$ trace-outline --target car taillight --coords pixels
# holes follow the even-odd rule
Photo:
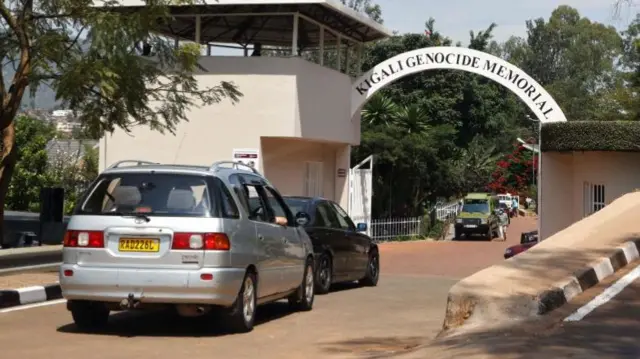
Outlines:
[[[63,247],[71,247],[94,248],[104,248],[104,236],[103,232],[99,231],[90,231],[68,230],[65,234],[63,242]]]
[[[174,233],[172,245],[172,249],[183,250],[230,250],[230,242],[226,234],[222,233]]]

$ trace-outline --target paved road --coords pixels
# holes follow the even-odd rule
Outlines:
[[[182,319],[168,313],[114,314],[107,332],[98,334],[77,333],[63,304],[52,305],[0,314],[0,345],[3,357],[66,359],[90,355],[96,359],[133,356],[154,357],[158,359],[184,357],[195,359],[222,356],[235,359],[248,358],[346,358],[399,351],[428,342],[441,328],[448,289],[460,278],[501,260],[504,249],[519,237],[519,231],[535,229],[535,222],[529,218],[515,221],[511,228],[512,233],[510,242],[465,241],[461,242],[412,242],[383,244],[381,250],[382,276],[378,287],[370,288],[342,287],[328,295],[317,297],[314,311],[307,313],[290,313],[285,303],[276,303],[264,308],[258,318],[260,323],[252,333],[240,335],[226,335],[218,329],[213,320]]]
[[[568,305],[536,321],[517,324],[514,328],[490,330],[479,334],[473,334],[431,343],[416,352],[401,356],[402,359],[417,358],[454,358],[463,357],[467,359],[537,359],[542,358],[565,359],[636,359],[640,357],[640,280],[635,281],[620,293],[604,304],[598,307],[581,320],[576,322],[564,322],[565,318],[600,294],[609,286],[634,268],[640,265],[639,261],[606,281],[582,294]]]

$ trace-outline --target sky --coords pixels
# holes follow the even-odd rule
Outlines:
[[[526,36],[525,20],[540,18],[548,19],[554,9],[561,5],[568,5],[577,8],[581,15],[595,21],[615,26],[621,30],[625,28],[638,9],[624,8],[617,15],[614,5],[615,0],[465,0],[373,0],[381,6],[385,26],[401,33],[424,31],[426,21],[432,16],[435,20],[435,27],[440,33],[464,44],[468,43],[470,30],[476,32],[486,29],[493,21],[498,25],[494,32],[494,40],[503,41],[507,39],[512,35]]]

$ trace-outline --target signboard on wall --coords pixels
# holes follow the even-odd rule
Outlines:
[[[240,162],[247,165],[257,169],[259,168],[260,162],[259,151],[256,149],[233,149],[232,157],[234,162]]]

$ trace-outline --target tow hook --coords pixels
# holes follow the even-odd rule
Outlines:
[[[136,300],[133,293],[130,293],[127,298],[122,300],[120,303],[120,307],[123,309],[133,309],[138,308],[140,304],[140,300]]]

